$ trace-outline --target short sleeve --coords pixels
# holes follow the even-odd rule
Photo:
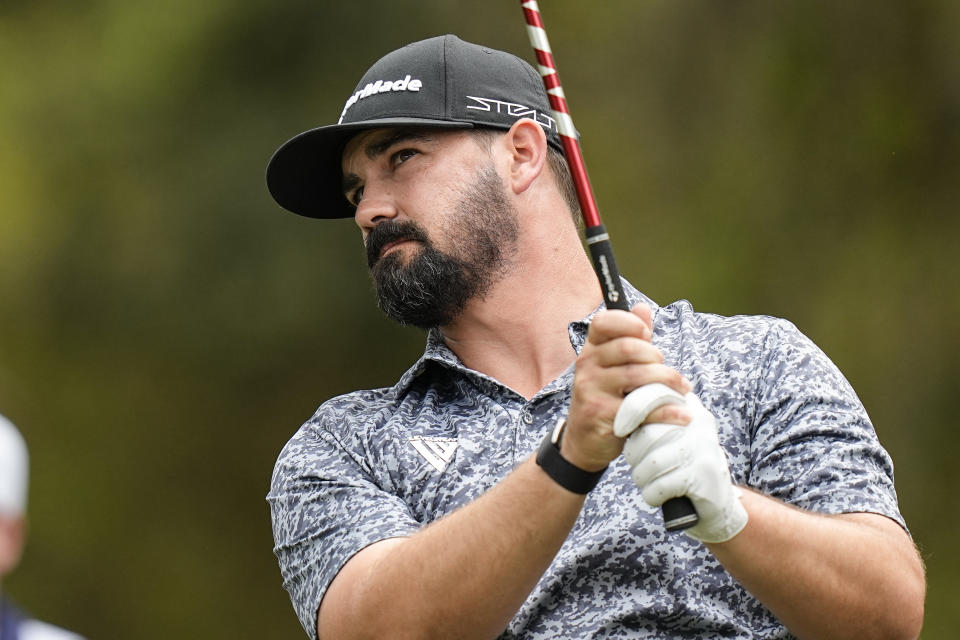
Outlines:
[[[898,509],[891,458],[880,444],[866,411],[848,381],[820,349],[789,322],[777,320],[765,339],[763,364],[759,374],[749,484],[765,493],[802,508],[826,514],[869,512],[885,515],[906,528]]]
[[[352,556],[370,544],[387,538],[411,535],[419,526],[401,499],[382,490],[374,481],[361,456],[338,438],[325,424],[336,416],[325,405],[285,446],[276,463],[267,500],[270,504],[276,555],[279,561],[283,582],[302,625],[310,638],[316,638],[316,616],[321,599],[334,577]]]

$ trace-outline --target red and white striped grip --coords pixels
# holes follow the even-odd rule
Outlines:
[[[540,14],[536,0],[520,0],[525,16],[528,36],[536,57],[540,73],[543,79],[564,150],[571,172],[586,228],[599,226],[601,222],[595,199],[577,138],[577,133],[572,121]]]

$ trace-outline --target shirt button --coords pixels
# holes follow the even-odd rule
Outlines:
[[[522,417],[523,422],[529,425],[533,423],[533,417],[531,414],[527,412],[523,412]]]

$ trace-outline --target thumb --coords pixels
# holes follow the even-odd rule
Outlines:
[[[653,331],[652,320],[652,312],[650,307],[648,304],[641,302],[634,306],[631,311],[634,315],[638,317],[646,324],[651,336]]]

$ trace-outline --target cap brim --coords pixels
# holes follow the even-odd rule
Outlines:
[[[320,127],[306,131],[290,139],[276,151],[267,166],[266,177],[269,191],[278,204],[290,211],[306,217],[325,219],[348,218],[354,216],[354,208],[346,201],[342,192],[341,155],[347,143],[358,131],[384,127],[410,127],[475,128],[474,124],[469,122],[412,118],[387,118]]]

